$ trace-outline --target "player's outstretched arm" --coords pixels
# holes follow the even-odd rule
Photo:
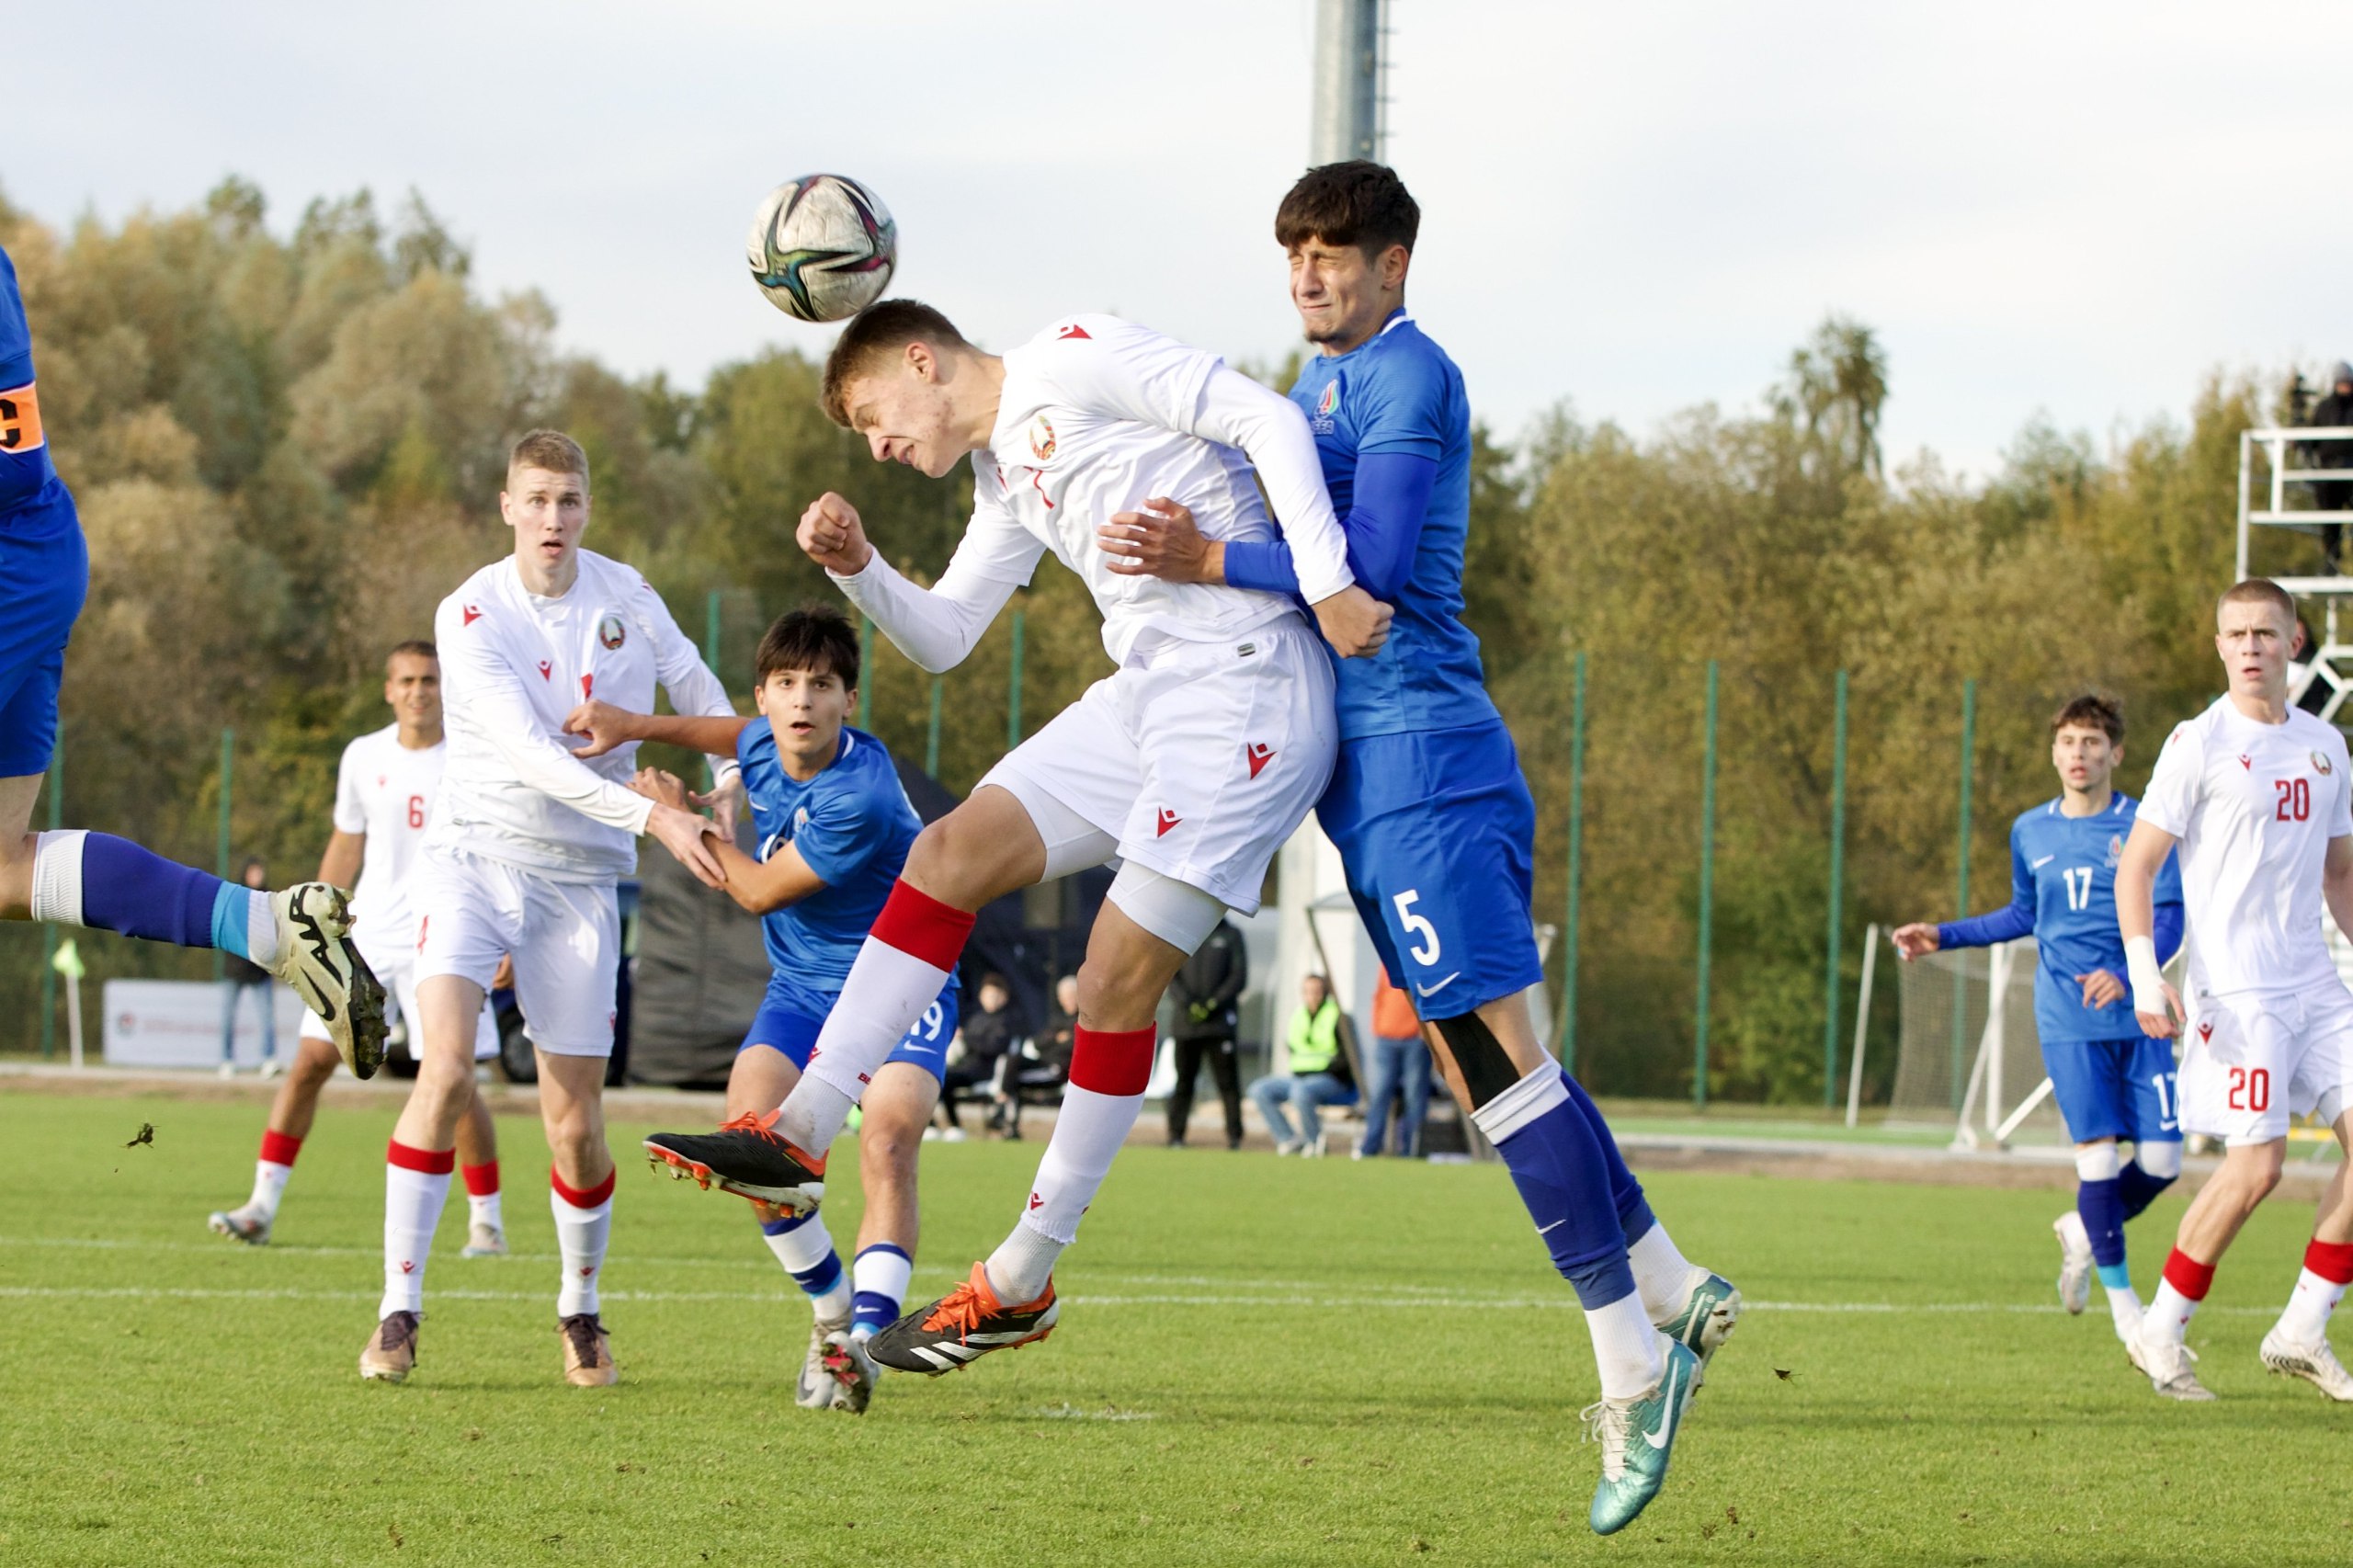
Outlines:
[[[2175,836],[2142,816],[2136,821],[2115,872],[2114,893],[2120,931],[2123,937],[2134,1010],[2143,1031],[2153,1039],[2172,1039],[2185,1015],[2177,992],[2163,977],[2154,938],[2155,918],[2154,892],[2158,875],[2177,842]]]
[[[796,848],[789,843],[780,846],[765,863],[744,854],[716,823],[705,823],[704,840],[723,879],[721,889],[750,914],[764,915],[800,901],[823,889],[826,884],[809,869]],[[640,769],[630,788],[665,807],[686,810],[694,798],[676,777],[660,769]]]
[[[2013,898],[2009,904],[1982,915],[1943,924],[1914,923],[1898,927],[1891,937],[1901,957],[1907,961],[1932,951],[1990,946],[2018,939],[2031,934],[2034,928],[2035,895],[2031,874],[2014,830],[2011,842],[2013,867]]]
[[[1044,548],[988,499],[982,481],[976,486],[974,515],[963,540],[935,587],[922,588],[896,571],[868,541],[856,508],[837,494],[828,493],[805,509],[796,536],[802,549],[893,644],[926,672],[939,675],[961,663],[1017,587],[1028,582]]]
[[[583,737],[588,742],[573,754],[584,759],[608,754],[623,744],[650,741],[678,745],[716,756],[733,756],[740,733],[756,721],[745,716],[657,715],[641,714],[594,699],[578,705],[564,720],[563,733]]]

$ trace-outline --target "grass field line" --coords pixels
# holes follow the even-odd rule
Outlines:
[[[1154,1293],[1074,1293],[1062,1298],[1074,1306],[1185,1306],[1234,1308],[1280,1307],[1312,1311],[1402,1309],[1574,1311],[1577,1304],[1570,1295],[1526,1298],[1459,1295],[1433,1300],[1336,1296],[1303,1291],[1287,1296]],[[373,1290],[118,1286],[0,1286],[0,1299],[177,1301],[228,1300],[312,1301],[361,1301],[380,1299]],[[2060,1314],[2057,1304],[2003,1302],[1865,1302],[1745,1301],[1745,1311],[1814,1314],[1903,1315],[1907,1314]],[[791,1298],[781,1289],[768,1292],[606,1290],[600,1294],[608,1301],[645,1304],[722,1302],[769,1305]],[[545,1302],[551,1292],[461,1289],[432,1290],[438,1300]],[[2276,1315],[2276,1307],[2207,1306],[2200,1315]]]

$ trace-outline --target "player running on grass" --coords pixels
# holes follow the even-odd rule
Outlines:
[[[767,1113],[783,1101],[806,1067],[821,1028],[921,826],[886,748],[871,735],[846,725],[861,674],[858,633],[839,610],[814,608],[788,613],[767,630],[756,654],[756,718],[648,717],[593,700],[573,712],[566,730],[589,738],[584,758],[631,741],[660,741],[737,756],[757,835],[758,858],[746,856],[713,825],[706,834],[736,903],[760,915],[774,974],[729,1075],[727,1119]],[[878,1375],[865,1342],[901,1314],[917,1238],[916,1165],[922,1135],[939,1097],[947,1047],[957,1028],[959,992],[951,976],[864,1087],[858,1140],[865,1201],[853,1268],[846,1275],[820,1213],[788,1213],[754,1199],[768,1246],[810,1299],[815,1321],[795,1392],[801,1406],[864,1412]],[[676,778],[647,770],[639,785],[677,804],[688,803]]]
[[[2079,1180],[2076,1205],[2053,1221],[2063,1255],[2057,1291],[2070,1314],[2086,1311],[2095,1272],[2106,1290],[2116,1335],[2130,1344],[2143,1312],[2127,1266],[2123,1227],[2179,1176],[2182,1150],[2172,1042],[2144,1036],[2131,1016],[2114,889],[2137,802],[2109,786],[2123,756],[2124,720],[2116,703],[2090,694],[2068,702],[2052,720],[2053,761],[2063,794],[2018,816],[2012,826],[2013,901],[2002,910],[1949,924],[1908,924],[1894,930],[1893,943],[1906,960],[1932,951],[1992,945],[2032,935],[2037,941],[2036,1023],[2043,1061],[2075,1150]],[[2183,922],[2178,869],[2167,858],[2154,886],[2154,935],[2159,963],[2168,961],[2180,944]],[[2134,1157],[2121,1160],[2118,1142],[2130,1140]]]
[[[2161,1040],[2189,1027],[2178,1075],[2183,1129],[2222,1140],[2225,1155],[2184,1214],[2163,1278],[2127,1353],[2161,1396],[2191,1402],[2213,1399],[2196,1376],[2184,1333],[2226,1248],[2280,1176],[2290,1116],[2315,1112],[2348,1150],[2347,1086],[2353,1080],[2353,997],[2336,972],[2323,933],[2323,903],[2340,929],[2353,935],[2353,772],[2341,732],[2287,702],[2287,665],[2302,644],[2293,599],[2276,584],[2256,578],[2234,585],[2218,602],[2216,647],[2228,675],[2228,691],[2200,716],[2177,726],[2162,750],[2114,881],[2134,1006],[2143,1031]],[[2320,1200],[2302,1269],[2281,1316],[2260,1343],[2259,1358],[2273,1373],[2305,1378],[2334,1401],[2353,1401],[2353,1381],[2327,1344],[2326,1321],[2353,1275],[2353,1196],[2340,1161]],[[2160,868],[2177,843],[2189,940],[2189,1009],[2161,976],[2155,946],[2153,895]]]
[[[1290,397],[1307,414],[1358,581],[1396,608],[1392,637],[1375,656],[1338,665],[1339,762],[1317,818],[1341,853],[1351,893],[1383,963],[1409,990],[1451,1089],[1506,1162],[1540,1236],[1586,1311],[1604,1396],[1586,1415],[1604,1451],[1589,1522],[1600,1534],[1624,1528],[1659,1489],[1689,1392],[1736,1321],[1741,1299],[1727,1280],[1686,1260],[1653,1213],[1594,1103],[1538,1041],[1524,994],[1542,979],[1531,911],[1534,808],[1509,734],[1485,690],[1478,642],[1461,620],[1472,434],[1460,370],[1404,312],[1404,291],[1420,214],[1393,171],[1361,160],[1312,169],[1282,200],[1274,228],[1290,260],[1292,301],[1319,355],[1304,367]],[[1159,506],[1113,518],[1100,540],[1117,572],[1295,592],[1298,573],[1287,542],[1205,540],[1184,506]]]
[[[343,893],[321,882],[303,883],[274,892],[248,889],[163,858],[125,839],[79,829],[29,834],[31,813],[56,742],[59,690],[66,646],[89,587],[87,549],[72,495],[53,468],[42,423],[28,330],[13,261],[0,249],[0,918],[41,920],[108,930],[189,948],[216,948],[248,959],[290,986],[327,1023],[338,1053],[362,1078],[372,1074],[383,1057],[383,991],[348,937],[349,915]]]
[[[394,1017],[406,1020],[413,1042],[421,1047],[415,988],[416,924],[407,886],[439,783],[445,754],[438,656],[428,641],[402,642],[388,654],[384,694],[396,722],[350,741],[339,762],[331,837],[321,860],[319,881],[350,892],[354,941],[389,993]],[[267,1244],[299,1151],[313,1122],[319,1096],[339,1061],[326,1025],[314,1012],[304,1014],[292,1068],[278,1089],[265,1128],[252,1195],[243,1207],[210,1215],[211,1231],[251,1244]],[[457,1156],[471,1200],[467,1257],[506,1255],[494,1127],[479,1093],[457,1130]],[[498,1032],[491,1009],[484,1006],[474,1045],[477,1061],[497,1056]]]
[[[703,841],[704,819],[630,790],[633,744],[587,763],[574,757],[563,722],[581,699],[601,693],[635,710],[652,708],[657,680],[680,713],[733,716],[726,694],[654,592],[632,569],[579,548],[591,508],[585,456],[570,437],[546,430],[529,433],[513,448],[500,508],[516,539],[512,556],[480,570],[440,604],[436,619],[449,737],[447,762],[411,888],[418,926],[415,989],[422,1037],[418,1077],[388,1145],[381,1321],[360,1356],[361,1377],[401,1381],[414,1367],[426,1266],[454,1166],[457,1130],[474,1102],[473,1050],[485,993],[506,956],[536,1052],[541,1112],[552,1157],[551,1200],[563,1267],[557,1311],[566,1381],[583,1387],[617,1381],[599,1308],[598,1281],[608,1241],[614,1168],[605,1140],[601,1092],[613,1038],[620,936],[616,881],[635,868],[635,835],[649,832],[710,886],[722,885],[721,868]],[[728,758],[722,778],[732,790],[736,765]]]
[[[868,437],[873,455],[943,477],[971,454],[974,514],[936,586],[915,586],[870,546],[855,508],[835,494],[813,503],[800,523],[801,545],[915,664],[938,673],[959,663],[1049,550],[1086,582],[1104,617],[1104,642],[1118,668],[996,765],[962,805],[922,832],[847,975],[803,1074],[779,1112],[706,1135],[655,1134],[649,1152],[734,1191],[798,1208],[820,1199],[826,1153],[849,1108],[944,986],[985,902],[1118,857],[1122,863],[1088,939],[1067,1092],[1034,1184],[1010,1237],[949,1297],[907,1314],[871,1342],[882,1365],[930,1373],[1050,1332],[1058,1318],[1051,1272],[1135,1120],[1153,1063],[1155,1010],[1169,980],[1228,910],[1256,911],[1267,866],[1327,782],[1335,743],[1331,664],[1295,601],[1272,593],[1160,582],[1112,573],[1095,543],[1097,527],[1157,495],[1184,497],[1216,540],[1272,540],[1252,467],[1291,535],[1315,618],[1343,654],[1378,647],[1390,614],[1353,582],[1303,419],[1290,403],[1202,352],[1108,315],[1069,317],[1001,358],[979,351],[930,307],[895,300],[854,317],[829,355],[823,390],[828,415]]]

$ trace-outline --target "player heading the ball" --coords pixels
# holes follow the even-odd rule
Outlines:
[[[800,544],[913,661],[935,673],[957,665],[1049,551],[1086,583],[1103,617],[1103,641],[1118,668],[996,765],[962,805],[922,832],[847,978],[803,1074],[770,1124],[706,1135],[658,1134],[646,1145],[655,1156],[707,1171],[729,1189],[797,1209],[820,1198],[825,1154],[849,1109],[952,973],[982,905],[1005,893],[1113,859],[1122,863],[1088,940],[1068,1089],[1050,1142],[1010,1237],[956,1290],[876,1335],[872,1351],[881,1364],[931,1373],[1049,1333],[1059,1312],[1050,1277],[1138,1114],[1154,1057],[1155,1008],[1168,982],[1228,909],[1255,913],[1267,866],[1329,779],[1336,743],[1331,663],[1295,600],[1280,594],[1121,575],[1095,546],[1099,526],[1174,497],[1191,508],[1212,539],[1270,541],[1276,537],[1256,482],[1263,482],[1292,544],[1306,597],[1339,653],[1370,653],[1385,638],[1390,611],[1355,584],[1304,418],[1293,405],[1205,353],[1112,316],[1069,316],[1002,357],[983,353],[929,306],[895,300],[854,318],[830,353],[823,385],[827,414],[868,438],[873,456],[943,477],[969,458],[975,485],[972,518],[936,587],[917,587],[882,558],[848,500],[829,493],[808,506]]]
[[[2212,1400],[2193,1369],[2184,1334],[2227,1247],[2280,1176],[2290,1117],[2315,1111],[2347,1145],[2347,1079],[2353,1079],[2353,997],[2336,972],[2322,931],[2323,905],[2341,930],[2353,935],[2353,769],[2341,732],[2288,703],[2286,667],[2302,644],[2293,599],[2276,584],[2254,578],[2229,588],[2218,602],[2215,646],[2228,676],[2228,692],[2200,715],[2175,727],[2160,755],[2114,882],[2137,1019],[2147,1035],[2166,1040],[2188,1027],[2179,1074],[2182,1129],[2222,1140],[2225,1156],[2184,1214],[2162,1281],[2127,1352],[2160,1395],[2179,1400]],[[2341,1163],[2322,1198],[2302,1268],[2287,1307],[2260,1345],[2259,1358],[2271,1372],[2310,1380],[2332,1400],[2353,1401],[2353,1381],[2326,1342],[2326,1320],[2353,1276],[2353,1198]],[[2158,971],[2153,894],[2161,866],[2177,845],[2188,938],[2188,1010]]]
[[[635,869],[635,836],[650,833],[710,887],[724,883],[699,816],[632,791],[633,742],[583,762],[563,725],[580,700],[599,696],[640,711],[653,708],[657,683],[680,714],[733,716],[724,690],[655,593],[633,569],[580,547],[591,514],[586,457],[568,435],[540,429],[514,446],[499,506],[515,539],[511,555],[480,570],[441,603],[436,615],[449,753],[412,887],[419,930],[415,986],[423,1044],[417,1079],[388,1146],[381,1319],[360,1358],[361,1376],[400,1381],[414,1367],[426,1262],[455,1163],[455,1131],[473,1101],[474,1041],[485,991],[506,956],[536,1053],[542,1118],[552,1155],[551,1202],[563,1265],[557,1308],[566,1380],[578,1386],[611,1383],[617,1376],[599,1312],[598,1284],[608,1239],[615,1169],[605,1139],[601,1089],[613,1042],[620,931],[615,882]],[[737,791],[733,759],[714,757],[722,789]]]

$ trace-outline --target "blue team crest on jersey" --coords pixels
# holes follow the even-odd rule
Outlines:
[[[2107,849],[2106,863],[2107,869],[2113,870],[2120,865],[2121,857],[2124,851],[2125,842],[2121,835],[2111,835]]]
[[[1340,404],[1343,376],[1336,375],[1324,387],[1312,412],[1311,422],[1311,432],[1317,435],[1329,435],[1335,433],[1336,422],[1334,417]]]
[[[805,806],[798,807],[793,815],[793,831],[797,835],[806,827],[809,818],[809,812]]]

